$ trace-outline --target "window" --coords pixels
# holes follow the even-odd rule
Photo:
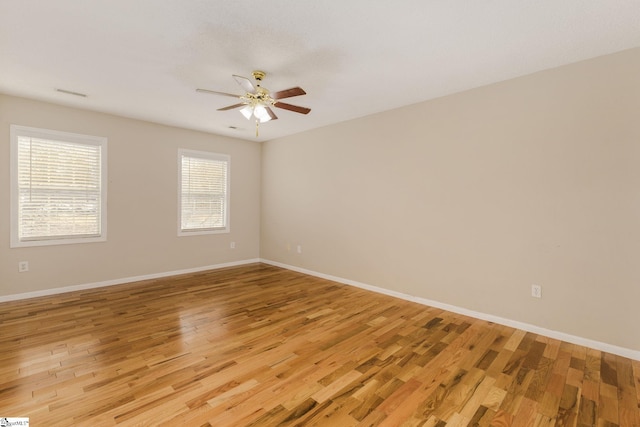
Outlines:
[[[10,126],[11,151],[11,247],[33,246],[101,241],[106,240],[106,138],[81,135],[14,125]]]
[[[220,233],[229,232],[229,179],[230,157],[227,155],[205,152],[185,150],[179,150],[179,235],[186,235]]]

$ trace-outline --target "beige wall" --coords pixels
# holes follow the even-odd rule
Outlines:
[[[80,110],[8,96],[0,95],[0,229],[0,297],[57,288],[188,269],[259,258],[260,161],[261,147],[256,143],[175,128],[93,112]],[[9,124],[15,124],[104,137],[108,137],[108,241],[102,243],[9,249]],[[218,152],[231,155],[231,234],[177,237],[177,157],[179,148]],[[29,261],[30,270],[26,273],[18,273],[18,261]],[[230,241],[236,241],[236,249],[230,249]]]
[[[640,49],[634,49],[340,124],[264,143],[263,148],[261,258],[360,282],[634,350],[640,350],[640,90]],[[543,299],[530,297],[530,285],[542,285]],[[302,255],[295,250],[300,243]]]

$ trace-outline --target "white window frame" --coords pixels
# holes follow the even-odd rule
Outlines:
[[[107,138],[24,126],[16,125],[10,125],[10,248],[54,245],[104,242],[107,238]],[[21,240],[19,234],[19,207],[18,168],[18,138],[23,136],[85,145],[100,146],[100,234],[96,236],[68,236],[60,237],[54,236],[35,239]]]
[[[188,236],[214,234],[230,233],[230,201],[231,159],[230,155],[211,152],[191,150],[187,149],[178,149],[178,201],[177,205],[178,215],[177,229],[178,227],[178,236]],[[225,198],[224,227],[214,228],[204,228],[182,229],[182,159],[185,156],[226,162],[227,168],[225,187]]]

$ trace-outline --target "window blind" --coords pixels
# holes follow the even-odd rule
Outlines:
[[[17,141],[18,234],[20,241],[27,241],[89,237],[101,236],[102,213],[101,192],[101,166],[102,146],[94,144],[87,144],[19,135]]]
[[[228,156],[219,155],[211,153],[182,152],[181,157],[181,231],[208,231],[225,230],[228,226],[228,179],[229,161]]]

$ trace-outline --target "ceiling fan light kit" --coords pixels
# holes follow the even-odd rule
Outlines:
[[[279,99],[287,98],[307,94],[302,88],[296,87],[272,93],[268,89],[261,87],[260,83],[266,75],[265,71],[256,70],[251,73],[256,82],[256,86],[247,78],[233,74],[233,77],[240,86],[245,90],[245,94],[241,95],[237,95],[205,89],[197,89],[198,92],[209,93],[226,96],[235,97],[241,101],[240,103],[217,109],[223,111],[242,107],[239,111],[247,120],[255,119],[256,127],[256,138],[258,135],[258,125],[278,118],[270,107],[275,107],[291,111],[302,114],[308,114],[311,110],[308,108],[280,102]]]

